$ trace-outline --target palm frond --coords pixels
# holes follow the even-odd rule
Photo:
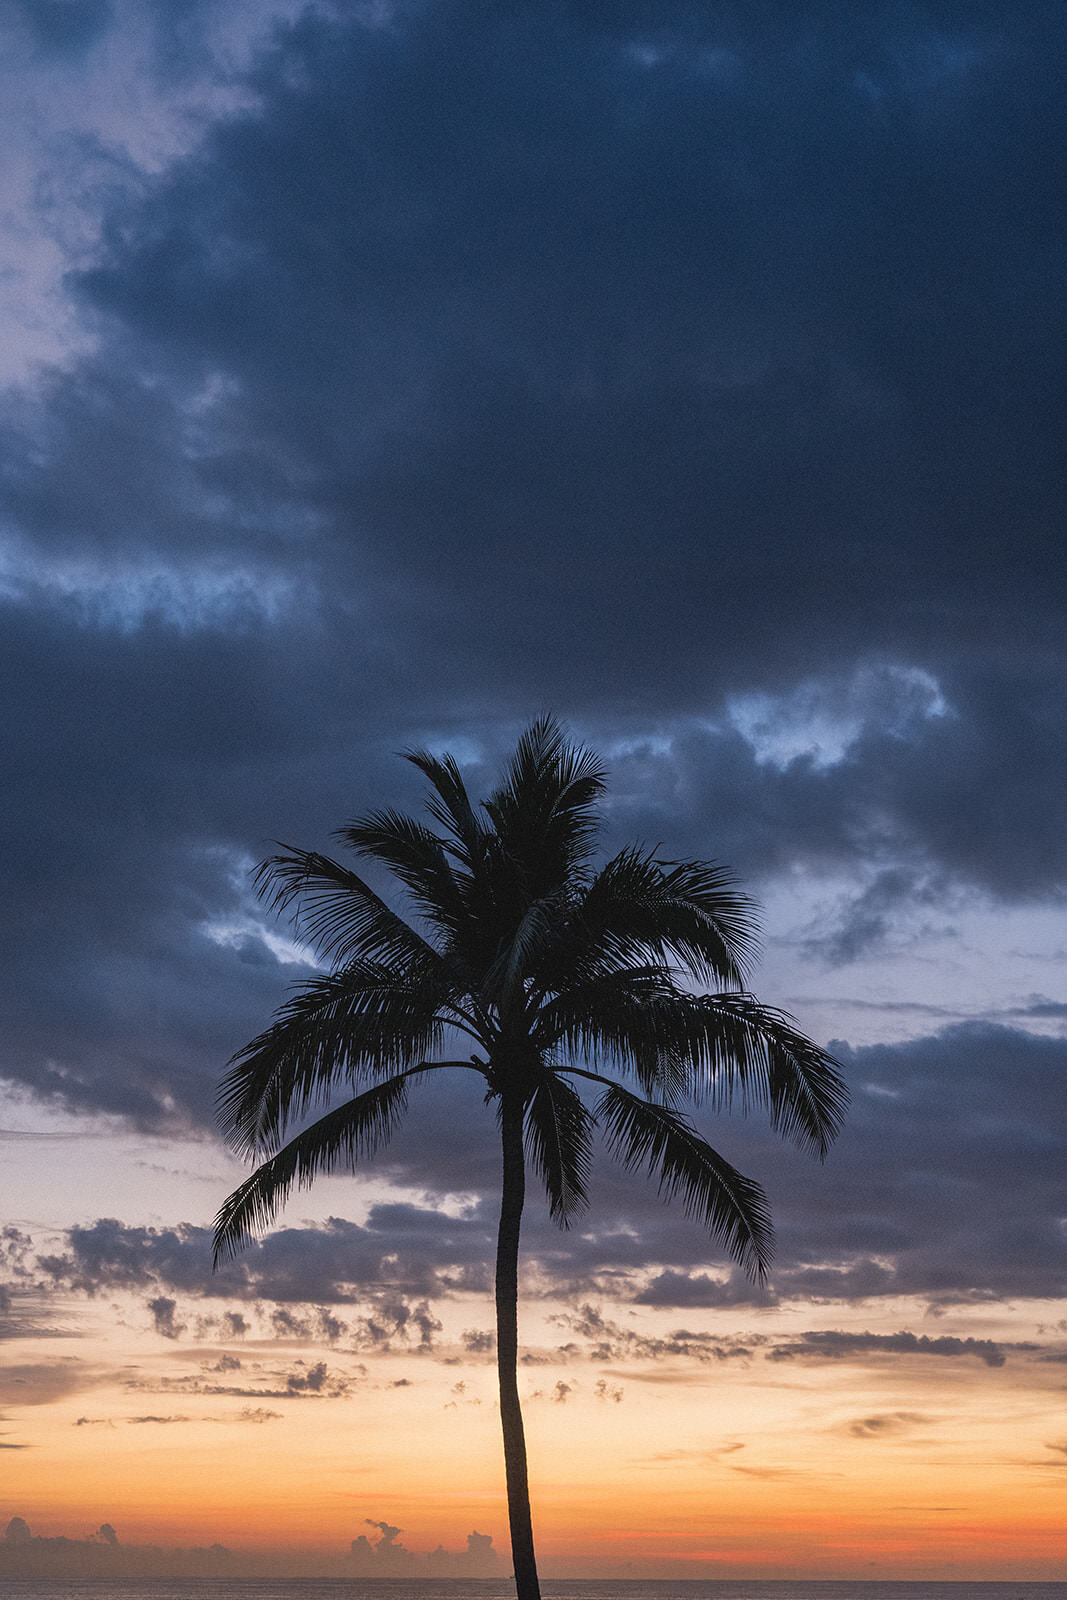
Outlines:
[[[486,831],[471,802],[456,760],[449,753],[439,758],[422,749],[412,749],[402,753],[430,782],[434,791],[426,801],[426,809],[443,826],[451,841],[450,848],[469,872],[475,870],[484,855],[486,844]]]
[[[524,881],[529,894],[536,896],[559,887],[583,866],[592,849],[599,822],[596,802],[605,788],[606,776],[601,760],[585,747],[568,742],[556,719],[543,716],[521,735],[501,786],[483,803],[507,860]]]
[[[494,997],[502,1009],[514,1003],[515,999],[524,993],[524,985],[531,972],[536,969],[541,952],[554,941],[561,906],[566,900],[568,892],[564,890],[549,893],[535,900],[525,908],[511,937],[502,947],[497,958],[490,966],[483,980],[483,992]]]
[[[302,1188],[310,1186],[316,1176],[343,1167],[351,1169],[359,1160],[373,1155],[389,1138],[406,1108],[409,1079],[430,1068],[418,1066],[386,1080],[332,1111],[301,1132],[246,1179],[225,1201],[215,1220],[214,1265],[232,1257],[273,1221],[295,1184]]]
[[[797,1030],[786,1013],[764,1006],[746,992],[682,997],[675,1005],[682,1032],[690,1037],[689,1054],[694,1070],[691,1093],[722,1110],[739,1100],[742,1111],[756,1105],[769,1107],[774,1130],[822,1159],[841,1129],[850,1094],[834,1058]]]
[[[591,1156],[590,1136],[595,1120],[572,1087],[564,1080],[549,1073],[538,1085],[527,1108],[525,1133],[527,1151],[545,1185],[552,1218],[565,1228],[588,1205],[587,1183]]]
[[[407,889],[420,913],[451,942],[460,931],[468,917],[465,901],[466,874],[452,865],[441,839],[430,829],[412,817],[391,809],[381,809],[354,821],[338,831],[337,836],[361,854],[370,857],[387,866]]]
[[[362,961],[307,983],[284,1003],[272,1024],[234,1056],[219,1091],[219,1125],[234,1148],[250,1157],[262,1154],[282,1136],[286,1127],[340,1082],[353,1083],[362,1078],[408,1066],[439,1049],[446,1021],[455,1023],[446,1010],[448,994],[437,982]]]
[[[703,984],[739,986],[754,954],[757,928],[754,903],[735,889],[729,873],[711,863],[662,863],[645,849],[631,847],[619,853],[575,896],[569,915],[561,921],[555,944],[548,950],[535,978],[540,994],[561,993],[570,984],[651,961],[673,966]]]
[[[323,961],[344,962],[356,959],[405,963],[429,971],[444,971],[440,953],[376,894],[364,880],[337,861],[318,852],[304,851],[286,846],[284,854],[273,856],[262,862],[255,872],[256,887],[274,912],[291,912],[295,932],[313,946]]]
[[[583,1057],[594,1065],[609,1065],[624,1073],[633,1073],[646,1091],[670,1102],[690,1091],[693,1067],[684,1048],[680,1050],[677,1025],[672,1025],[672,1004],[680,997],[670,968],[652,962],[609,971],[571,985],[541,1006],[533,1028],[540,1048],[546,1051],[564,1050],[569,1056]]]
[[[645,1167],[659,1179],[659,1193],[668,1200],[679,1194],[686,1214],[697,1219],[724,1245],[729,1255],[760,1283],[764,1281],[773,1253],[773,1236],[766,1196],[760,1186],[737,1171],[703,1139],[688,1121],[669,1108],[637,1097],[614,1083],[606,1088],[597,1106],[596,1117],[606,1126],[609,1149],[630,1169]]]
[[[665,926],[664,941],[697,976],[733,982],[733,971],[742,978],[758,952],[759,923],[757,903],[737,889],[734,876],[718,863],[702,861],[659,861],[663,876],[660,896]]]

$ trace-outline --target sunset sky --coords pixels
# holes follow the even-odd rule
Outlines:
[[[80,1572],[141,1559],[178,1572],[218,1542],[252,1570],[509,1573],[489,1294],[498,1177],[495,1120],[468,1082],[430,1084],[376,1165],[296,1196],[266,1240],[212,1277],[210,1221],[244,1171],[214,1132],[214,1090],[226,1061],[314,969],[310,953],[256,901],[248,871],[278,840],[316,848],[369,805],[420,806],[404,747],[453,751],[481,796],[521,727],[548,708],[609,764],[604,852],[631,841],[728,863],[763,906],[763,958],[752,987],[838,1056],[854,1096],[845,1132],[823,1167],[779,1143],[756,1118],[700,1122],[725,1156],[768,1188],[779,1241],[771,1287],[754,1289],[699,1229],[600,1154],[588,1218],[561,1234],[533,1192],[524,1237],[522,1377],[540,1563],[556,1575],[1067,1579],[1067,988],[1062,346],[1066,19],[1050,0],[918,3],[426,0],[8,0],[0,6],[0,574],[4,836],[0,1062],[0,1575],[53,1558]]]

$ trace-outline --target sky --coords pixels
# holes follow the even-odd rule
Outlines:
[[[726,1157],[767,1187],[778,1237],[770,1287],[754,1289],[694,1224],[599,1154],[589,1216],[562,1234],[533,1193],[523,1236],[522,1377],[539,1554],[546,1575],[1067,1579],[1061,1500],[1067,1472],[1067,883],[1062,425],[1064,15],[1045,0],[916,3],[370,0],[4,0],[0,7],[0,631],[4,912],[0,969],[0,1571],[508,1574],[489,1290],[498,1177],[493,1118],[466,1083],[429,1084],[376,1165],[296,1196],[265,1240],[213,1277],[210,1220],[245,1171],[217,1136],[212,1103],[223,1066],[313,969],[311,953],[255,899],[249,871],[279,840],[314,848],[371,805],[421,806],[418,776],[395,753],[416,744],[456,753],[473,794],[485,795],[519,729],[549,710],[606,759],[605,854],[631,841],[728,864],[763,906],[763,956],[752,987],[838,1056],[853,1093],[847,1127],[823,1166],[778,1143],[757,1117],[700,1123]]]

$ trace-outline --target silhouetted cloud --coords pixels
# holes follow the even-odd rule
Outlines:
[[[255,1399],[277,1399],[294,1400],[340,1398],[346,1397],[365,1369],[359,1368],[355,1372],[329,1367],[325,1361],[309,1362],[299,1359],[289,1369],[281,1369],[266,1362],[250,1362],[240,1368],[243,1377],[240,1382],[219,1381],[218,1373],[235,1370],[217,1363],[202,1363],[198,1372],[166,1374],[159,1378],[135,1377],[126,1379],[125,1386],[131,1392],[165,1394],[173,1397],[198,1396]],[[275,1414],[246,1408],[237,1414],[237,1420],[261,1421]],[[154,1415],[140,1420],[162,1421],[193,1420],[183,1413],[178,1417]],[[196,1420],[230,1420],[234,1418],[200,1418]]]
[[[699,1372],[711,1364],[760,1361],[817,1364],[845,1361],[877,1366],[888,1360],[977,1360],[988,1367],[1001,1368],[1009,1358],[1039,1365],[1060,1352],[1032,1339],[1012,1341],[920,1333],[905,1329],[891,1333],[854,1332],[835,1329],[807,1329],[788,1340],[757,1332],[726,1336],[682,1327],[661,1336],[651,1336],[606,1315],[601,1307],[587,1304],[572,1312],[559,1313],[551,1320],[573,1336],[553,1352],[556,1362],[588,1361],[617,1368],[607,1374],[653,1383],[684,1383],[707,1380]],[[875,1415],[849,1423],[852,1432],[866,1435],[932,1420],[920,1414],[902,1411]],[[601,1390],[599,1382],[595,1391],[599,1398],[616,1398],[609,1389]]]
[[[163,1415],[149,1414],[128,1417],[123,1420],[128,1425],[163,1425],[211,1422],[229,1424],[233,1423],[259,1425],[276,1420],[281,1420],[284,1414],[264,1407],[245,1407],[238,1411],[221,1416],[201,1415],[193,1416],[183,1413]],[[89,1419],[79,1419],[80,1424]]]
[[[466,1551],[448,1551],[441,1545],[425,1556],[411,1552],[398,1540],[403,1529],[384,1520],[364,1518],[366,1525],[379,1530],[379,1539],[373,1540],[362,1534],[352,1541],[346,1569],[352,1576],[369,1577],[429,1576],[446,1577],[493,1577],[501,1575],[501,1562],[493,1546],[492,1536],[473,1531],[466,1536]]]
[[[427,1552],[409,1550],[398,1540],[402,1529],[382,1520],[367,1519],[367,1524],[380,1532],[374,1541],[363,1535],[352,1541],[350,1550],[319,1553],[278,1549],[256,1552],[233,1551],[222,1545],[178,1549],[126,1543],[109,1521],[86,1538],[34,1536],[24,1517],[12,1516],[0,1541],[0,1576],[25,1581],[67,1579],[178,1579],[277,1580],[280,1574],[301,1574],[348,1581],[355,1577],[500,1578],[503,1565],[494,1548],[492,1536],[471,1530],[460,1549],[437,1548]]]
[[[860,1438],[882,1438],[908,1432],[929,1423],[932,1419],[921,1413],[898,1411],[890,1413],[881,1413],[854,1419],[848,1426],[848,1431],[852,1436]]]
[[[65,1536],[47,1537],[33,1535],[25,1519],[17,1515],[10,1520],[0,1543],[0,1575],[6,1578],[32,1579],[185,1576],[192,1577],[217,1576],[242,1572],[242,1562],[230,1562],[230,1551],[218,1544],[203,1548],[165,1550],[153,1545],[123,1545],[113,1525],[106,1521],[86,1539],[72,1539]]]
[[[951,1358],[972,1355],[989,1367],[1003,1366],[1007,1358],[1001,1345],[991,1340],[947,1336],[934,1338],[905,1331],[887,1335],[821,1330],[807,1332],[794,1342],[774,1344],[767,1352],[767,1359],[774,1361],[798,1360],[809,1361],[838,1360],[873,1354],[929,1356]]]
[[[179,1339],[184,1331],[184,1324],[178,1323],[176,1319],[177,1306],[174,1300],[165,1296],[158,1296],[147,1303],[147,1308],[152,1314],[155,1332],[165,1338],[173,1340]]]
[[[602,1363],[632,1360],[642,1362],[682,1361],[704,1365],[709,1363],[748,1359],[759,1341],[746,1338],[728,1337],[680,1328],[665,1336],[649,1336],[606,1317],[600,1307],[585,1303],[574,1311],[556,1314],[551,1321],[581,1342],[562,1345],[556,1353],[565,1359],[571,1354]]]

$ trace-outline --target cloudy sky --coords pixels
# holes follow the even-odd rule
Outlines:
[[[1067,1436],[1067,968],[1062,509],[1062,162],[1067,25],[1052,0],[923,3],[355,0],[3,0],[0,4],[0,590],[3,693],[2,1410],[1,1572],[32,1562],[194,1564],[211,1544],[316,1570],[507,1572],[488,1286],[497,1180],[492,1118],[464,1084],[426,1091],[375,1171],[300,1195],[270,1238],[212,1279],[206,1245],[212,1215],[243,1172],[215,1135],[212,1105],[221,1066],[311,969],[309,955],[254,900],[248,870],[279,839],[316,847],[369,804],[420,805],[416,776],[394,753],[414,743],[454,751],[480,794],[521,726],[550,708],[609,761],[604,850],[631,840],[729,863],[764,905],[764,956],[754,987],[839,1055],[854,1092],[848,1128],[822,1169],[737,1119],[713,1130],[724,1154],[767,1185],[777,1221],[778,1264],[768,1293],[739,1280],[694,1226],[601,1160],[588,1223],[562,1236],[534,1203],[526,1234],[524,1389],[543,1567],[556,1574],[1061,1577]]]

